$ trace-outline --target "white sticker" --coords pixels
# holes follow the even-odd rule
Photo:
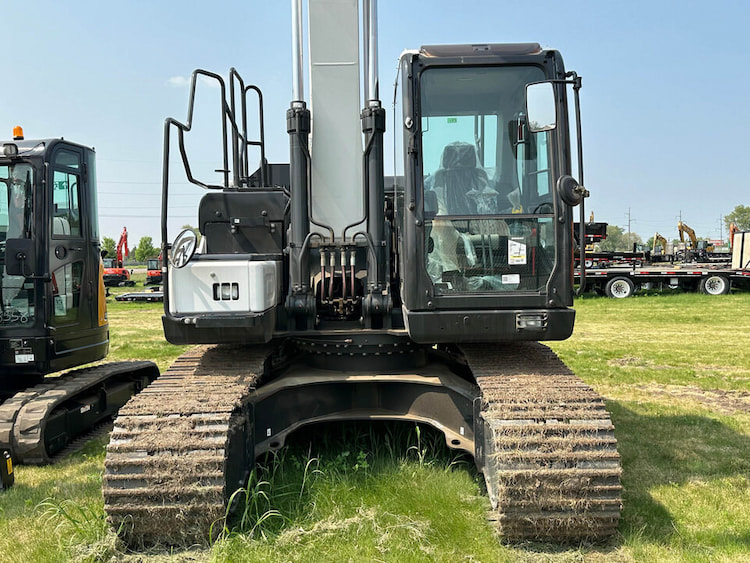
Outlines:
[[[526,252],[526,245],[522,242],[510,239],[508,241],[508,265],[524,265],[527,263]]]
[[[34,362],[35,358],[34,353],[17,353],[15,356],[15,364],[23,364],[30,363]]]
[[[520,282],[520,274],[504,274],[506,275],[502,275],[502,280],[501,280],[503,285],[512,284],[519,284]]]
[[[55,316],[65,316],[67,311],[66,309],[64,296],[58,295],[54,297],[54,302]]]

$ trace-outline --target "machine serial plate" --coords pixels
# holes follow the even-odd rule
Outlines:
[[[30,348],[23,348],[15,350],[15,364],[22,364],[31,363],[35,361],[35,356]]]

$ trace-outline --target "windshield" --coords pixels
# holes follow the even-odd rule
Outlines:
[[[31,164],[23,162],[12,164],[0,164],[0,322],[0,326],[32,324],[34,319],[34,282],[26,282],[23,276],[8,276],[5,266],[5,249],[7,239],[32,238],[32,198],[34,182],[34,172]]]
[[[9,238],[26,238],[30,237],[31,213],[31,198],[33,183],[33,170],[31,165],[27,163],[20,163],[13,165],[0,165],[0,206],[0,238],[3,242]]]
[[[526,84],[545,80],[543,71],[536,67],[494,67],[431,68],[421,76],[421,120],[425,225],[428,235],[425,241],[426,268],[438,293],[492,292],[515,290],[539,291],[544,288],[554,265],[554,221],[549,151],[551,140],[549,132],[531,133],[526,126],[525,107]]]

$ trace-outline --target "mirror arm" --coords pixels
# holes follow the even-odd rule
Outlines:
[[[573,79],[569,82],[573,84],[575,108],[576,127],[577,139],[578,173],[579,183],[581,186],[585,186],[584,178],[583,163],[582,129],[581,124],[580,99],[579,92],[582,86],[582,79],[573,70],[565,75]]]
[[[570,176],[560,178],[558,189],[564,195],[563,199],[568,205],[572,206],[580,204],[579,232],[580,280],[579,288],[574,295],[581,295],[585,289],[586,283],[585,250],[585,212],[584,199],[590,195],[589,191],[585,189],[583,163],[583,154],[580,100],[579,92],[582,86],[582,78],[574,71],[570,71],[565,74],[563,79],[557,79],[549,80],[550,83],[565,84],[572,85],[574,93],[577,145],[577,156],[579,181],[577,182]]]
[[[16,256],[16,258],[19,262],[21,266],[21,272],[22,276],[26,279],[36,280],[40,280],[44,282],[51,282],[52,278],[50,273],[41,275],[27,274],[25,270],[26,260],[27,257],[25,253],[19,252]]]
[[[575,294],[578,296],[582,295],[585,290],[586,284],[586,276],[585,253],[586,242],[585,235],[585,199],[590,194],[585,188],[584,178],[583,159],[582,128],[581,123],[580,100],[579,92],[582,86],[582,79],[573,71],[566,73],[566,78],[570,79],[573,86],[574,95],[576,125],[579,187],[581,198],[579,212],[579,238],[580,276],[579,287]]]

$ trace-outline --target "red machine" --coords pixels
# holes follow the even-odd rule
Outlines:
[[[116,258],[103,258],[104,270],[104,282],[105,286],[133,286],[134,282],[130,278],[130,271],[123,267],[123,260],[129,256],[128,241],[127,243],[128,235],[126,227],[124,227],[116,249]]]
[[[147,260],[147,276],[144,285],[157,285],[162,283],[162,255],[160,254],[158,258],[152,258]]]

